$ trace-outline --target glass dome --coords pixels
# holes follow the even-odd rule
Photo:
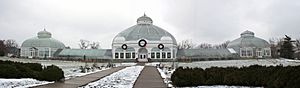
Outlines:
[[[140,39],[146,39],[152,41],[162,41],[160,40],[164,37],[170,37],[173,44],[177,44],[176,40],[173,35],[172,35],[168,32],[165,30],[159,27],[152,24],[153,20],[145,15],[137,19],[137,24],[121,32],[114,38],[113,42],[115,42],[119,41],[119,38],[122,37],[126,40],[124,41],[132,41],[136,40],[136,41]]]
[[[249,47],[264,48],[269,47],[269,43],[265,40],[260,38],[255,37],[253,32],[246,30],[248,31],[246,31],[242,33],[241,32],[241,37],[237,39],[234,40],[228,44],[228,48],[232,48],[245,47]]]
[[[41,31],[37,33],[37,37],[31,38],[26,40],[22,43],[21,47],[43,47],[58,48],[65,48],[65,45],[61,42],[51,37],[51,33],[45,30]]]

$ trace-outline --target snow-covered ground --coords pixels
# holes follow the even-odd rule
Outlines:
[[[216,67],[240,67],[253,65],[272,66],[282,65],[285,66],[296,66],[300,65],[300,60],[294,60],[286,59],[280,58],[282,59],[257,59],[239,60],[229,60],[211,61],[202,61],[187,63],[180,62],[175,64],[178,67],[182,66],[183,67],[197,67],[205,69],[205,68]],[[164,80],[164,82],[169,86],[167,87],[172,87],[171,80],[170,80],[172,73],[176,70],[174,69],[169,69],[171,68],[173,63],[167,62],[163,63],[162,62],[160,66],[163,66],[163,69],[157,68],[161,75],[161,76]],[[190,87],[193,88],[250,88],[248,87],[234,86],[218,85],[216,86],[208,86]],[[153,64],[149,64],[149,65],[153,65],[154,63]],[[156,62],[155,64],[157,64]]]
[[[53,82],[41,81],[37,81],[39,80],[29,78],[17,79],[2,79],[1,77],[0,82],[0,88],[24,88],[31,87],[35,86],[42,85],[50,83],[54,83]]]
[[[130,66],[132,67],[127,67],[119,71],[114,73],[99,80],[88,84],[88,85],[81,87],[84,88],[132,88],[134,84],[134,83],[138,77],[140,73],[144,67],[145,66]]]
[[[289,66],[296,66],[300,65],[300,60],[278,59],[250,59],[246,60],[231,60],[209,61],[201,61],[188,63],[180,62],[160,62],[146,63],[146,66],[156,66],[159,64],[164,67],[162,69],[158,68],[158,70],[163,78],[165,83],[170,87],[172,87],[170,79],[172,74],[175,69],[172,69],[172,66],[177,67],[181,66],[184,67],[199,67],[205,69],[205,68],[216,67],[240,67],[253,65],[274,66],[278,65]],[[99,80],[88,84],[88,85],[84,86],[84,88],[96,87],[96,88],[105,87],[115,87],[128,88],[132,87],[135,81],[143,68],[143,66],[132,66],[137,64],[135,63],[115,63],[116,66],[130,66],[132,67],[128,67],[110,75]],[[58,66],[63,69],[66,79],[82,76],[100,71],[105,70],[108,68],[103,68],[100,70],[89,71],[88,73],[81,73],[79,67],[81,66],[85,66],[86,64],[82,62],[70,61],[48,60],[25,59],[6,58],[0,57],[0,60],[8,60],[29,63],[41,63],[41,64],[46,66],[51,65],[53,64]],[[23,78],[25,79],[0,79],[0,88],[23,87],[31,87],[37,85],[42,85],[47,83],[51,83],[52,82],[40,81],[33,79],[29,79]],[[246,88],[248,87],[235,86],[218,85],[214,86],[207,86],[191,87],[194,88],[230,88]],[[96,63],[98,66],[103,67],[107,65],[107,63]],[[91,66],[95,63],[87,63],[88,66]]]

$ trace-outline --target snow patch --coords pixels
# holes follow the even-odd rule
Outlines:
[[[133,66],[137,64],[135,63],[115,63],[117,67],[120,66]]]
[[[41,81],[34,79],[30,78],[14,79],[6,79],[0,78],[0,88],[20,88],[31,87],[36,86],[43,85],[51,83],[53,83],[55,82]]]
[[[146,66],[155,66],[161,63],[157,62],[153,62],[151,63],[145,63]]]
[[[79,88],[132,88],[134,84],[134,83],[138,77],[140,73],[144,67],[145,66],[130,66],[132,67],[127,67],[110,75],[103,78],[99,80],[88,84],[88,85],[81,87]]]

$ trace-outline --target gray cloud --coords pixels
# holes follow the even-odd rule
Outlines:
[[[299,38],[300,36],[300,24],[300,0],[215,0],[134,0],[112,0],[108,1],[96,0],[88,0],[84,1],[78,0],[43,0],[39,1],[33,0],[24,0],[20,1],[16,0],[0,0],[0,39],[14,39],[21,44],[26,39],[36,36],[37,32],[41,31],[44,27],[53,34],[53,37],[63,42],[68,46],[76,48],[78,43],[79,39],[85,39],[93,41],[99,41],[103,48],[110,48],[113,37],[118,33],[135,24],[136,19],[141,16],[144,12],[154,20],[154,24],[170,32],[180,41],[184,39],[190,39],[197,43],[203,42],[212,43],[221,43],[227,40],[232,40],[238,37],[240,33],[246,30],[250,30],[256,33],[257,36],[267,40],[273,37],[281,37],[285,34],[291,35],[292,37]]]

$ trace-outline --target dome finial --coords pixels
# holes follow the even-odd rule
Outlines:
[[[247,30],[245,31],[240,34],[242,38],[243,37],[254,37],[254,32]]]
[[[146,15],[144,11],[144,15],[138,18],[137,20],[137,24],[152,24],[153,22],[151,18]]]
[[[50,32],[46,31],[46,28],[44,27],[43,31],[38,32],[38,38],[51,38],[51,34],[52,35]]]
[[[46,25],[44,25],[44,29],[42,30],[46,31]]]

